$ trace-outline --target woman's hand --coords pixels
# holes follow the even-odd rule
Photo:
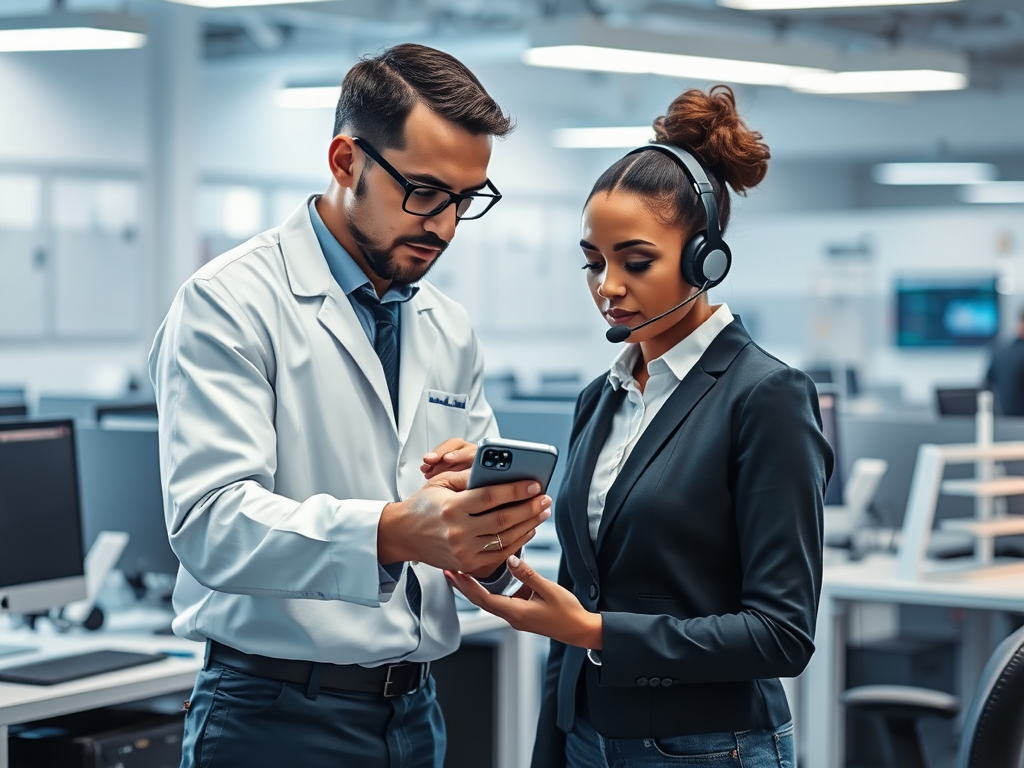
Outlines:
[[[424,455],[421,471],[428,480],[444,472],[451,471],[462,471],[471,467],[477,450],[477,445],[457,438],[452,438],[444,442],[432,451]]]
[[[559,585],[542,577],[524,562],[514,555],[506,560],[510,570],[525,586],[512,597],[490,594],[473,578],[460,572],[445,571],[446,579],[475,605],[507,621],[513,628],[549,637],[565,644],[597,650],[602,649],[602,615],[588,612],[572,593]]]

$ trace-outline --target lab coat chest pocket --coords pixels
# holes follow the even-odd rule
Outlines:
[[[423,407],[425,414],[427,442],[431,449],[451,438],[466,439],[468,417],[467,406],[469,397],[465,394],[451,393],[438,390],[426,390],[423,394]]]

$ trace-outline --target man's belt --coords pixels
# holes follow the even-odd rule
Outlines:
[[[409,662],[371,667],[281,659],[245,653],[210,639],[207,643],[207,665],[212,663],[257,677],[301,685],[309,690],[340,691],[370,693],[389,698],[416,692],[429,677],[430,663]]]

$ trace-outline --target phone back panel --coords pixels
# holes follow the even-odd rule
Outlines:
[[[514,482],[525,480],[536,480],[542,485],[542,492],[546,492],[558,458],[557,451],[549,446],[530,447],[527,443],[511,440],[494,440],[493,442],[483,441],[478,450],[477,458],[471,470],[468,488],[477,488],[490,485]],[[513,457],[508,468],[500,470],[483,466],[479,459],[488,448],[498,448],[510,451]]]

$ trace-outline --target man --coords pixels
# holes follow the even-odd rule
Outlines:
[[[181,288],[155,340],[149,363],[159,405],[162,468],[169,539],[182,564],[174,594],[176,634],[207,643],[207,659],[188,705],[181,766],[441,767],[446,742],[429,672],[429,663],[453,651],[460,640],[453,596],[440,569],[462,570],[498,592],[510,578],[503,564],[550,514],[550,499],[530,482],[466,491],[464,467],[476,440],[496,433],[495,418],[482,393],[482,358],[464,309],[420,281],[453,238],[459,218],[475,218],[501,197],[486,177],[492,137],[506,135],[513,127],[473,75],[455,58],[423,46],[401,45],[358,63],[344,78],[328,160],[333,179],[324,195],[311,198],[286,222],[205,265]]]
[[[1007,416],[1024,416],[1024,311],[1019,318],[1017,337],[1007,345],[996,348],[993,352],[991,363],[986,375],[986,385],[994,391],[995,395],[997,412]]]

